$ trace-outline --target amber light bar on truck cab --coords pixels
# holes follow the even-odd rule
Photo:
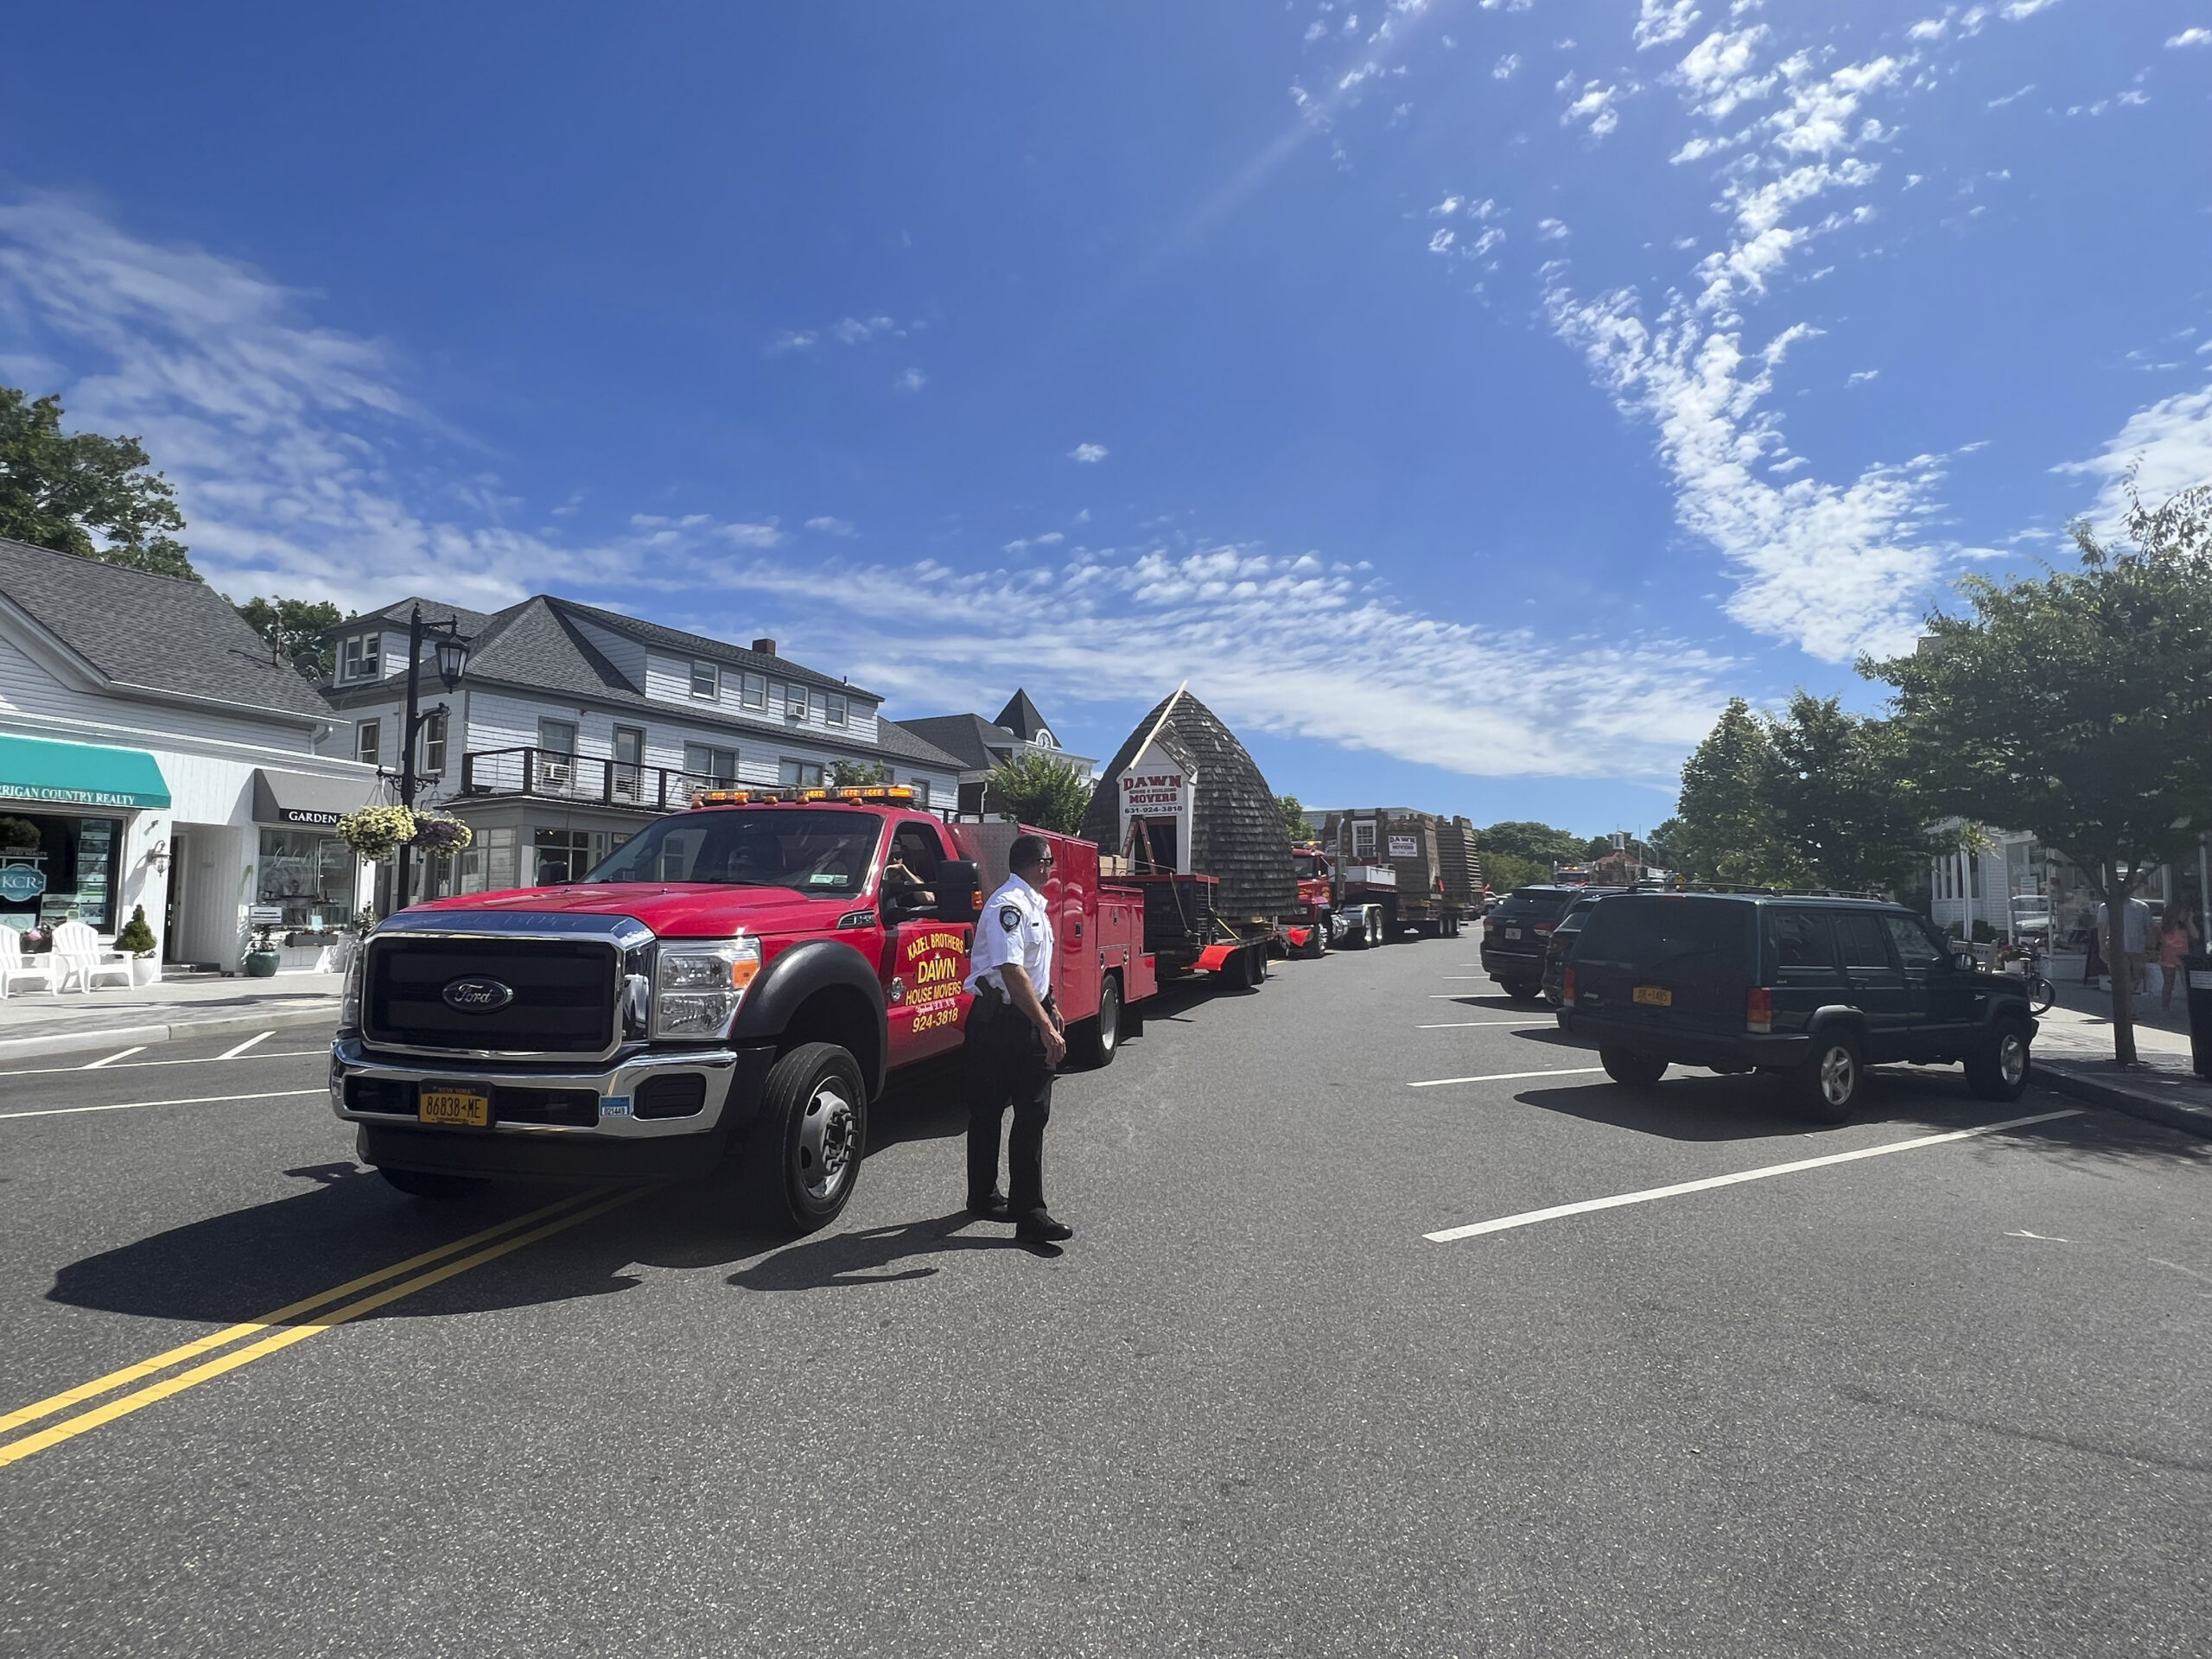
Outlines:
[[[778,803],[836,802],[911,805],[915,798],[912,787],[903,785],[873,785],[862,786],[696,791],[691,800],[694,806]]]

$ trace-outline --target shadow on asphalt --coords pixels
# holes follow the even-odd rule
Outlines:
[[[435,1205],[402,1196],[371,1170],[346,1160],[285,1171],[302,1189],[283,1198],[207,1218],[71,1263],[58,1272],[48,1300],[137,1317],[223,1325],[245,1321],[577,1192],[576,1185],[505,1185],[480,1201]],[[965,1249],[1020,1248],[1006,1227],[942,1217],[857,1234],[831,1233],[795,1242],[748,1224],[731,1180],[719,1178],[659,1188],[633,1209],[530,1249],[512,1270],[498,1261],[380,1309],[368,1318],[432,1317],[620,1293],[640,1281],[622,1270],[633,1263],[692,1270],[761,1258],[733,1277],[731,1283],[760,1290],[877,1282],[935,1273],[931,1266],[886,1274],[883,1267],[917,1255]],[[967,1129],[957,1055],[922,1065],[895,1081],[870,1111],[868,1155],[906,1142],[955,1139]],[[1179,1018],[1214,994],[1202,982],[1173,986],[1145,1009],[1147,1020]],[[948,1185],[964,1180],[956,1156],[945,1164]]]
[[[1656,1088],[1630,1089],[1605,1081],[1523,1090],[1514,1096],[1518,1103],[1567,1116],[1671,1140],[1710,1142],[1796,1137],[1810,1142],[1804,1155],[1821,1155],[1820,1140],[1859,1127],[1891,1122],[1904,1131],[1938,1133],[2079,1106],[2075,1101],[2035,1090],[2014,1103],[1985,1101],[1970,1094],[1960,1067],[1872,1067],[1859,1111],[1843,1125],[1815,1124],[1779,1100],[1772,1079],[1756,1076],[1722,1076],[1674,1068]],[[2047,1146],[2082,1158],[2158,1159],[2212,1166],[2212,1143],[2121,1115],[2094,1110],[2000,1133],[1989,1138],[2001,1143]]]

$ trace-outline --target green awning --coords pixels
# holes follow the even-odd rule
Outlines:
[[[127,808],[168,809],[172,798],[155,758],[143,751],[0,734],[0,802],[12,799]]]

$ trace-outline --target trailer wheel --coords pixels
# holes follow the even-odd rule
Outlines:
[[[1369,906],[1366,912],[1366,944],[1370,947],[1379,947],[1387,942],[1388,937],[1386,915],[1382,906]]]
[[[857,1064],[846,1048],[835,1043],[802,1043],[779,1058],[768,1074],[746,1154],[747,1208],[750,1217],[780,1232],[810,1233],[833,1221],[846,1205],[857,1182],[866,1141],[867,1095]]]
[[[1071,1050],[1079,1065],[1090,1069],[1102,1069],[1110,1065],[1117,1053],[1123,1031],[1122,997],[1119,974],[1109,973],[1102,982],[1098,1014],[1071,1027],[1067,1033]]]
[[[1318,912],[1316,921],[1309,944],[1307,956],[1318,959],[1327,953],[1333,919],[1332,912],[1324,909]]]

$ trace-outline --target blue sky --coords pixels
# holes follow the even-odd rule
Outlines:
[[[44,8],[16,22],[0,169],[0,373],[104,429],[139,431],[183,493],[196,561],[223,589],[381,603],[412,588],[487,607],[549,589],[785,651],[889,696],[894,715],[995,708],[1024,683],[1077,747],[1108,753],[1145,707],[1184,677],[1243,734],[1274,785],[1319,804],[1381,800],[1600,830],[1664,817],[1679,762],[1730,694],[1775,701],[1800,683],[1869,701],[1851,658],[1903,645],[1962,572],[2029,568],[2076,514],[2109,516],[2131,463],[2152,494],[2212,476],[2212,2],[1440,0],[919,8],[815,3],[801,7]]]

